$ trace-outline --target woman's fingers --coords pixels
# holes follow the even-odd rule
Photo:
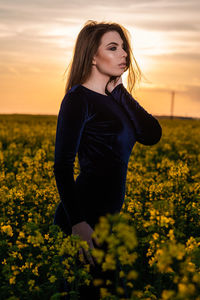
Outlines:
[[[82,222],[81,222],[72,226],[72,233],[74,234],[78,234],[82,240],[87,241],[88,244],[90,249],[89,251],[86,251],[83,246],[82,248],[79,252],[81,259],[82,262],[86,263],[87,260],[91,265],[95,265],[94,262],[96,262],[96,259],[92,256],[91,251],[92,253],[91,249],[95,247],[100,247],[99,243],[98,242],[92,235],[94,231],[90,225],[86,222],[84,221]]]
[[[94,262],[95,262],[96,265],[97,263],[97,261],[95,257],[91,254]],[[91,249],[93,249],[94,248],[93,239],[92,237],[91,246],[92,244]]]
[[[80,261],[84,263],[85,264],[86,263],[83,250],[80,246],[79,253]]]
[[[85,265],[88,261],[91,265],[95,266],[96,263],[97,265],[97,261],[95,257],[91,255],[93,254],[89,253],[91,252],[84,249],[85,248],[80,247],[79,252],[79,253],[81,257],[81,262],[82,260]],[[89,248],[91,249],[95,248],[94,247],[92,240],[89,243],[88,241]]]
[[[92,257],[89,252],[90,251],[87,251],[83,248],[81,247],[79,250],[79,256],[80,260],[83,264],[87,264],[88,262],[92,265],[94,265],[94,262]]]
[[[97,265],[97,261],[95,257],[88,251],[81,247],[80,248],[79,250],[80,260],[85,264],[89,262],[91,265],[95,266],[96,263]],[[96,247],[100,247],[100,245],[95,237],[91,237],[91,240],[87,241],[88,244],[90,249],[92,249]]]
[[[92,255],[88,252],[90,251],[84,251],[84,255],[85,254],[87,259],[90,264],[94,266],[95,265]]]

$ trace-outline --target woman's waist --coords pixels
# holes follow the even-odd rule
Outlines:
[[[105,176],[111,174],[126,174],[127,170],[127,166],[124,162],[120,161],[108,161],[104,160],[102,161],[98,161],[92,162],[85,164],[81,164],[80,162],[80,171],[85,174],[90,174],[103,175]]]

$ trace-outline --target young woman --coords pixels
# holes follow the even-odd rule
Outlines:
[[[81,30],[77,38],[66,87],[66,92],[61,104],[58,116],[55,149],[54,173],[61,201],[56,210],[53,223],[59,225],[66,234],[78,234],[82,239],[87,241],[91,249],[99,244],[91,237],[95,224],[99,222],[99,217],[108,213],[112,214],[120,212],[124,201],[127,169],[129,158],[133,147],[136,142],[146,145],[153,145],[159,142],[162,134],[162,129],[157,119],[150,114],[130,95],[135,84],[137,75],[141,73],[132,53],[128,32],[123,26],[115,23],[88,21]],[[77,152],[80,166],[80,172],[75,182],[73,172],[75,158]],[[80,251],[84,256],[84,261],[95,267],[95,259],[82,249]],[[128,92],[123,85],[121,75],[128,69]],[[133,58],[136,64],[138,73],[132,68]],[[92,295],[88,294],[86,299],[99,299]],[[80,299],[85,299],[82,294]]]

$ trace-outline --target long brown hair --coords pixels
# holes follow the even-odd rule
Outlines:
[[[100,44],[101,38],[104,33],[111,31],[117,31],[122,39],[124,43],[124,49],[127,53],[127,59],[126,57],[127,65],[125,71],[129,70],[128,71],[127,84],[128,82],[127,90],[131,93],[135,85],[137,79],[140,80],[141,76],[141,71],[136,61],[132,52],[130,40],[130,34],[128,30],[121,25],[116,23],[106,22],[97,22],[92,20],[88,20],[84,25],[84,26],[79,33],[74,47],[73,53],[73,57],[67,68],[65,72],[68,72],[67,76],[67,80],[65,89],[65,93],[76,84],[81,84],[85,82],[89,77],[91,73],[92,61],[93,57],[96,53]],[[136,69],[134,71],[133,64],[133,59],[136,65]],[[114,76],[110,78],[110,81],[118,78]]]

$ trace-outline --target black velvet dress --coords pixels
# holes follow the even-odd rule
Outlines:
[[[71,234],[71,230],[72,226],[82,221],[86,221],[93,228],[99,220],[99,216],[109,213],[113,213],[120,212],[124,201],[126,182],[126,177],[129,158],[132,150],[135,143],[138,142],[144,145],[153,145],[159,142],[162,134],[162,129],[157,119],[147,112],[128,92],[122,84],[117,85],[112,92],[104,95],[77,84],[71,88],[62,100],[58,116],[55,149],[54,173],[59,194],[61,200],[56,210],[53,223],[59,225],[66,234]],[[80,172],[75,181],[73,171],[76,153],[78,153]]]

